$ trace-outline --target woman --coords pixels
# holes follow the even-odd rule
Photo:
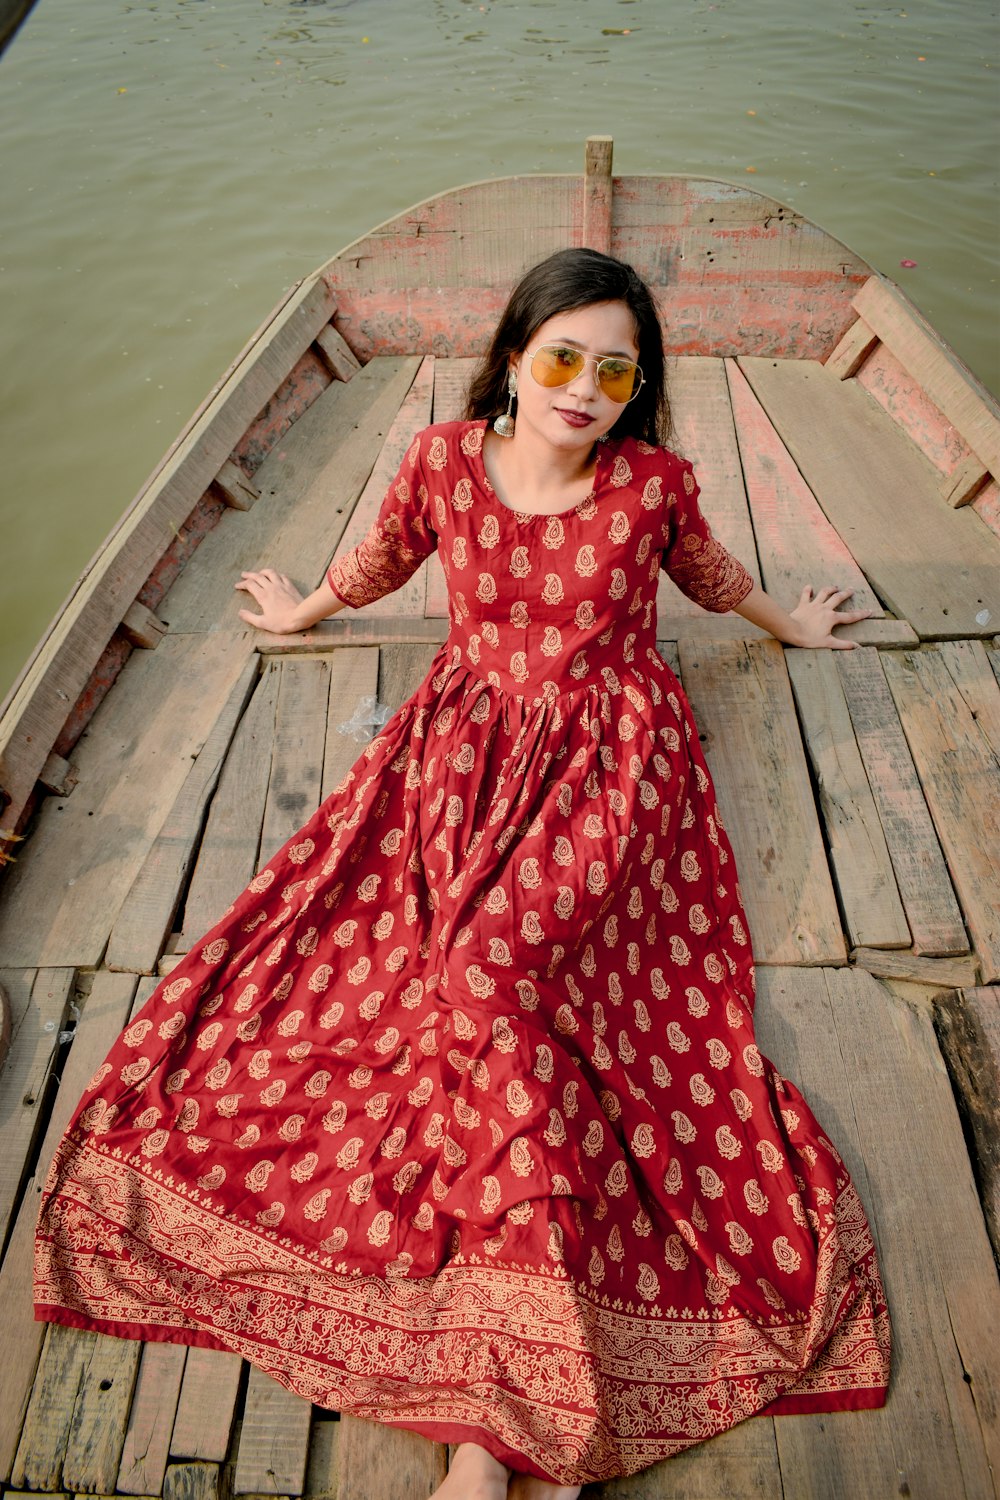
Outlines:
[[[38,1231],[38,1316],[121,1334],[234,1348],[310,1399],[460,1445],[439,1498],[576,1496],[583,1482],[632,1472],[760,1411],[811,1411],[881,1405],[888,1377],[888,1320],[868,1223],[842,1162],[797,1091],[760,1054],[753,1040],[753,961],[730,847],[684,693],[654,646],[659,568],[709,610],[733,610],[793,645],[837,648],[847,591],[825,588],[786,613],[715,540],[700,513],[692,467],[659,445],[666,419],[661,332],[649,291],[629,267],[590,250],[551,255],[516,287],[471,389],[467,418],[417,435],[368,536],[307,598],[271,569],[245,573],[237,585],[258,603],[240,616],[270,632],[293,632],[398,588],[436,548],[448,579],[452,628],[425,678],[320,809],[159,988],[95,1077],[51,1168]]]

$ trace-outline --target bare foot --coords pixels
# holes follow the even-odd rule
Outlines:
[[[447,1478],[434,1492],[430,1500],[506,1500],[509,1470],[480,1445],[469,1442],[458,1445],[449,1468]]]
[[[578,1500],[582,1486],[564,1486],[553,1481],[545,1480],[523,1473],[513,1473],[507,1495],[507,1500]]]

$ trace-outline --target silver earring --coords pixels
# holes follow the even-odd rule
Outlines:
[[[495,432],[502,437],[509,438],[514,435],[515,425],[512,413],[513,402],[516,394],[517,384],[516,372],[511,368],[508,377],[509,398],[507,411],[496,418],[493,424]]]

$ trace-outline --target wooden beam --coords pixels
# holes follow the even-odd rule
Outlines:
[[[238,465],[228,459],[215,477],[214,482],[231,508],[244,511],[251,509],[260,497],[260,490],[255,486]]]
[[[825,361],[826,368],[842,380],[855,375],[879,341],[877,336],[863,319],[859,318],[845,333],[837,346]]]
[[[583,245],[609,255],[611,249],[613,182],[612,175],[613,139],[609,136],[591,136],[586,140],[585,157],[583,222]]]
[[[846,951],[781,646],[777,641],[693,643],[681,639],[679,649],[685,691],[690,698],[716,788],[722,816],[733,845],[756,956],[760,964],[836,964],[846,962]]]
[[[941,494],[947,504],[954,508],[959,508],[970,503],[990,480],[991,476],[975,454],[971,453],[941,482]]]
[[[996,1257],[1000,1262],[1000,988],[993,987],[951,991],[934,1002],[935,1024],[954,1087],[960,1111],[973,1145],[973,1164]]]
[[[852,950],[850,957],[851,963],[880,979],[908,981],[914,983],[933,986],[939,989],[975,985],[978,978],[978,966],[974,958],[926,958],[909,951],[887,951],[859,947]]]
[[[311,1419],[311,1404],[288,1390],[258,1368],[251,1367],[232,1487],[235,1495],[299,1496],[304,1490]]]
[[[361,364],[347,342],[332,324],[330,322],[317,333],[315,341],[325,362],[335,378],[341,381],[348,381],[361,368]]]
[[[145,649],[155,649],[168,629],[166,623],[145,606],[134,600],[122,618],[121,628],[125,636],[134,646]]]
[[[229,1450],[243,1366],[241,1358],[234,1353],[193,1347],[188,1350],[174,1425],[170,1440],[171,1457],[220,1464],[225,1461]]]
[[[863,286],[852,301],[855,309],[928,395],[991,473],[1000,478],[1000,406],[921,316],[896,285],[877,275]]]
[[[447,1448],[411,1431],[344,1415],[341,1419],[338,1443],[338,1463],[339,1483],[336,1500],[408,1500],[422,1500],[436,1489],[446,1478]]]
[[[187,1353],[184,1345],[148,1343],[143,1348],[136,1386],[128,1417],[128,1424],[115,1489],[117,1493],[141,1496],[155,1496],[162,1492],[170,1441]]]

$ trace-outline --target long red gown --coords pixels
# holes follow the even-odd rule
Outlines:
[[[890,1366],[888,1317],[867,1218],[840,1157],[798,1092],[755,1046],[753,961],[733,858],[685,695],[654,646],[660,566],[699,604],[722,611],[741,601],[752,581],[703,522],[691,467],[666,451],[630,440],[601,445],[593,494],[562,515],[523,515],[500,504],[482,469],[483,422],[432,426],[416,438],[366,540],[328,573],[337,595],[357,607],[399,586],[436,547],[449,582],[451,628],[421,686],[372,740],[328,800],[159,987],[95,1074],[47,1177],[36,1248],[37,1316],[109,1333],[234,1349],[313,1402],[453,1441],[476,1440],[514,1466],[570,1484],[630,1473],[757,1413],[880,1406]]]

